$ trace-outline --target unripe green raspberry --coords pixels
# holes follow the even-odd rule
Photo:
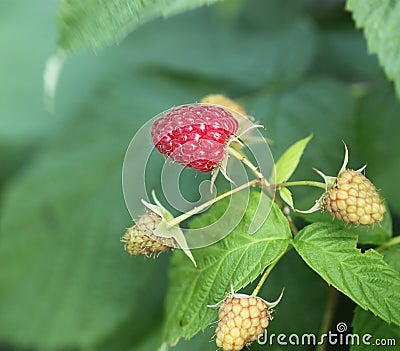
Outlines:
[[[175,239],[171,238],[155,236],[154,231],[163,219],[160,216],[150,210],[140,217],[135,225],[127,229],[121,240],[125,245],[125,250],[132,255],[144,255],[148,257],[155,256],[172,248],[176,247]]]
[[[365,177],[361,172],[347,169],[340,173],[335,182],[332,188],[328,190],[322,200],[322,205],[323,209],[331,213],[336,218],[347,223],[352,223],[358,225],[370,225],[382,221],[386,209],[375,187],[370,180]]]
[[[219,309],[219,316],[218,325],[216,331],[216,343],[218,347],[225,351],[242,350],[244,346],[248,345],[258,337],[267,327],[271,318],[270,312],[265,302],[259,297],[243,295],[229,295],[223,302]]]

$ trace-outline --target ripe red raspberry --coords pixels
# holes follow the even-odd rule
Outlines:
[[[169,237],[162,237],[154,235],[154,231],[162,220],[162,217],[151,211],[149,211],[140,217],[135,225],[127,229],[121,240],[125,245],[125,250],[129,252],[132,255],[144,255],[148,257],[155,256],[166,251],[170,248],[175,248],[176,244],[174,239]]]
[[[322,208],[330,213],[336,218],[347,223],[352,223],[358,225],[370,225],[382,221],[386,209],[384,204],[383,204],[375,187],[370,180],[365,177],[361,172],[347,169],[340,173],[335,182],[332,188],[328,190],[322,199]]]
[[[218,325],[216,331],[216,345],[226,351],[241,350],[245,346],[256,340],[257,338],[267,327],[271,318],[270,312],[265,301],[258,297],[245,295],[229,295],[223,302],[219,309],[219,316]]]
[[[210,172],[221,162],[225,154],[225,146],[228,140],[238,129],[238,123],[231,113],[221,107],[206,105],[184,105],[173,109],[163,116],[155,120],[151,130],[152,139],[156,147],[160,153],[165,154],[173,160],[185,166],[190,167],[205,172]]]

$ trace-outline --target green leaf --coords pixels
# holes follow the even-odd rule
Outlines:
[[[84,1],[74,0],[62,0],[60,5],[58,18],[59,34],[58,46],[62,49],[71,52],[84,47],[90,47],[97,51],[103,47],[112,43],[118,43],[130,32],[140,25],[156,17],[162,16],[166,17],[191,9],[204,5],[208,5],[220,0],[184,0],[178,2],[174,0],[88,0]]]
[[[286,11],[278,0],[268,1],[269,20],[264,19],[249,30],[247,22],[255,20],[244,14],[236,21],[227,23],[212,11],[214,7],[188,12],[167,20],[158,19],[142,26],[131,34],[118,49],[123,50],[127,63],[142,65],[144,70],[155,69],[161,73],[176,74],[178,79],[184,76],[197,82],[212,81],[216,82],[216,87],[207,93],[226,91],[226,81],[239,83],[234,89],[235,95],[240,94],[236,89],[239,85],[242,91],[249,87],[263,87],[267,85],[281,86],[298,79],[312,65],[316,49],[316,32],[312,22],[305,14],[294,13],[291,18],[287,18]],[[260,2],[246,2],[246,10],[260,11]],[[218,4],[221,9],[226,11],[232,2],[226,1]],[[92,60],[96,62],[106,51]]]
[[[198,332],[207,327],[212,320],[216,318],[217,312],[216,308],[208,308],[206,304],[217,304],[230,290],[230,280],[232,279],[235,290],[242,288],[254,280],[268,266],[284,254],[290,241],[291,235],[288,223],[278,207],[274,203],[270,213],[263,224],[255,234],[249,235],[248,230],[262,198],[266,199],[264,194],[260,199],[260,192],[250,192],[250,201],[246,211],[237,227],[222,240],[210,246],[192,251],[198,265],[197,271],[181,251],[175,252],[170,266],[170,284],[166,304],[165,340],[172,344],[176,343],[181,337],[190,338]],[[212,223],[224,213],[228,200],[216,204],[206,213],[191,222],[191,228],[201,228]]]
[[[275,176],[272,178],[271,182],[275,184],[279,184],[287,181],[296,169],[298,165],[305,148],[312,137],[311,135],[297,142],[288,148],[275,164],[275,173],[274,171]]]
[[[287,204],[292,208],[294,207],[292,195],[291,191],[287,188],[285,187],[283,187],[279,189],[279,193],[281,197],[285,202]]]
[[[165,343],[164,342],[163,346],[156,351],[216,351],[216,345],[214,340],[215,338],[215,329],[211,328],[206,328],[203,332],[199,332],[192,338],[188,342],[188,340],[181,339],[177,345],[172,347]]]
[[[364,309],[372,311],[376,315],[389,323],[400,325],[400,274],[384,262],[382,255],[373,250],[362,252],[356,248],[357,236],[343,228],[328,223],[314,223],[301,230],[295,238],[294,246],[306,263],[320,275],[323,279],[350,298]]]
[[[166,21],[159,19],[142,26],[126,39],[122,47],[118,47],[119,52],[123,50],[128,72],[132,65],[141,65],[144,71],[151,69],[161,73],[176,74],[178,79],[184,76],[199,82],[215,81],[215,87],[205,93],[227,91],[226,82],[237,81],[244,90],[248,87],[259,87],[273,84],[279,86],[298,79],[313,63],[316,45],[316,34],[312,21],[303,13],[294,11],[288,19],[287,9],[283,9],[279,1],[273,0],[267,3],[248,3],[245,11],[236,21],[226,22],[212,7],[185,13]],[[246,13],[250,11],[259,12],[261,7],[266,7],[267,18],[249,30],[247,25],[248,21],[255,21]],[[113,54],[115,48],[97,57],[91,57],[90,65],[84,69],[91,71],[93,66],[98,65],[104,54]],[[232,2],[219,2],[220,13],[228,11]],[[62,73],[60,80],[69,79],[67,73]],[[73,101],[82,98],[78,95]],[[196,101],[202,99],[200,94]],[[75,94],[73,89],[69,95]],[[81,75],[73,81],[79,80]]]
[[[381,319],[375,316],[371,312],[363,310],[357,305],[352,323],[353,329],[353,333],[360,335],[369,334],[373,336],[370,341],[371,345],[367,345],[363,343],[359,345],[352,345],[350,351],[374,351],[376,346],[375,341],[378,338],[387,340],[387,343],[395,341],[395,344],[390,344],[394,346],[400,337],[400,327],[388,324]],[[400,272],[400,245],[395,245],[384,251],[384,260],[393,268]],[[388,348],[390,345],[386,344]]]
[[[358,28],[363,28],[368,43],[369,51],[377,54],[380,62],[384,69],[386,74],[395,84],[398,96],[400,96],[400,62],[397,55],[400,51],[400,42],[398,38],[400,37],[400,0],[386,0],[382,1],[368,0],[348,0],[346,6],[348,10],[352,11],[353,17]]]

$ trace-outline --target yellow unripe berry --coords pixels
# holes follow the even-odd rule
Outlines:
[[[245,295],[238,297],[230,295],[223,301],[219,309],[219,319],[216,331],[216,343],[222,350],[227,351],[241,350],[257,338],[267,327],[271,318],[270,313],[266,304],[261,298],[253,296],[247,296]]]
[[[328,190],[322,200],[322,205],[323,209],[331,213],[336,218],[347,223],[352,223],[358,225],[370,225],[381,222],[384,216],[386,209],[375,187],[369,179],[368,179],[360,172],[352,170],[344,170],[337,178],[335,183],[332,188]]]

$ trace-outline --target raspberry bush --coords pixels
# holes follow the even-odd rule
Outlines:
[[[17,2],[5,0],[0,7],[2,100],[0,111],[0,350],[43,350],[200,351],[233,350],[359,351],[398,350],[400,343],[400,242],[399,151],[400,79],[400,1],[341,0],[223,0],[110,0]],[[358,334],[360,345],[345,342]],[[96,55],[77,51],[91,47]]]

